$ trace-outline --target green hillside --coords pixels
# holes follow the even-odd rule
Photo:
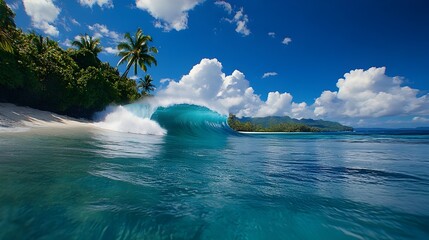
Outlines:
[[[342,124],[335,122],[321,120],[307,119],[297,119],[291,118],[287,116],[280,117],[276,116],[251,118],[247,117],[238,119],[235,115],[231,114],[228,119],[228,123],[231,128],[237,131],[264,132],[328,132],[349,131],[353,131],[352,127],[342,125]]]

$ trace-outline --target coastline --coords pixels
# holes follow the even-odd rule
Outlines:
[[[16,131],[29,129],[36,128],[47,127],[62,128],[92,126],[92,123],[87,121],[53,113],[51,112],[39,110],[28,107],[18,106],[14,104],[10,103],[6,103],[0,102],[0,131]]]

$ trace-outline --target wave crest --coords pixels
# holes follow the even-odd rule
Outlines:
[[[219,135],[230,134],[234,132],[227,124],[227,117],[206,107],[190,104],[176,104],[165,106],[159,106],[152,101],[134,103],[123,106],[114,106],[108,107],[105,111],[101,112],[96,115],[96,126],[105,129],[121,132],[156,135],[177,135],[200,136],[217,134]]]
[[[129,104],[131,105],[110,107],[104,111],[96,115],[96,119],[99,121],[94,124],[98,127],[109,130],[120,132],[134,133],[138,134],[159,135],[164,135],[168,132],[161,127],[158,123],[150,119],[150,114],[148,106],[144,104]]]

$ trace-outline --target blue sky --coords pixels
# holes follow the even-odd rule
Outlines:
[[[158,66],[149,68],[148,73],[154,78],[160,96],[197,101],[221,112],[231,112],[244,116],[289,115],[295,117],[307,117],[334,120],[355,126],[378,127],[409,127],[429,125],[429,21],[427,15],[429,2],[422,0],[384,0],[318,1],[238,0],[234,1],[196,0],[25,0],[5,0],[17,14],[15,20],[18,26],[25,30],[32,30],[55,39],[65,48],[77,35],[86,33],[100,38],[105,51],[98,57],[115,65],[120,58],[114,55],[116,45],[126,31],[134,33],[139,26],[154,39],[153,45],[159,49]]]

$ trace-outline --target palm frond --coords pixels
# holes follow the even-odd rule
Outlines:
[[[117,48],[118,50],[122,50],[131,51],[132,49],[132,47],[128,44],[130,43],[122,42],[118,44]]]
[[[133,37],[129,34],[131,33],[127,33],[123,36],[125,41],[118,44],[117,49],[120,51],[118,55],[122,57],[121,58],[117,65],[123,64],[126,60],[127,62],[126,69],[123,76],[127,75],[131,67],[134,65],[134,74],[137,75],[138,68],[139,68],[146,72],[147,70],[147,66],[151,66],[153,64],[157,64],[156,60],[152,54],[157,53],[157,49],[153,47],[148,47],[148,42],[152,42],[152,37],[148,35],[144,35],[142,29],[138,28]]]

